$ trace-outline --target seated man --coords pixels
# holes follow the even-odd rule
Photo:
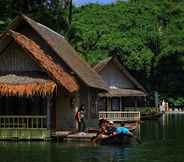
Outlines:
[[[115,130],[116,132],[116,127],[114,126],[114,122],[113,121],[109,121],[107,125],[107,133],[109,136],[114,135]]]
[[[100,120],[99,123],[99,130],[96,136],[91,139],[91,141],[93,144],[98,143],[96,142],[100,140],[108,137],[108,129],[107,131],[108,127],[108,123],[109,123],[107,120],[103,119],[104,120]]]

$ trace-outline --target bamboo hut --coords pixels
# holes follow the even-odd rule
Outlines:
[[[86,115],[90,120],[92,112],[96,110],[96,106],[95,104],[98,92],[102,92],[107,90],[107,86],[98,74],[82,59],[80,57],[62,35],[60,35],[47,27],[31,19],[24,15],[19,15],[6,31],[0,36],[0,108],[0,139],[18,138],[19,139],[46,139],[50,137],[52,132],[59,130],[66,130],[73,129],[76,127],[74,119],[74,115],[76,111],[81,104],[85,104],[87,107]],[[94,104],[90,102],[93,99]]]
[[[146,90],[143,87],[128,71],[120,61],[118,57],[117,56],[113,56],[102,61],[95,65],[94,68],[102,77],[109,87],[109,88],[108,92],[106,92],[100,93],[100,100],[98,106],[98,110],[101,111],[128,111],[140,106],[144,106],[144,101],[147,94]]]

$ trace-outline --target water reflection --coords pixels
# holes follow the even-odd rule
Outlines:
[[[184,115],[183,113],[181,114],[178,113],[178,114],[167,113],[163,115],[163,117],[158,120],[152,121],[147,121],[141,124],[141,137],[145,140],[164,140],[179,139],[183,138],[184,128]]]
[[[118,147],[98,146],[92,146],[86,143],[85,144],[73,143],[58,144],[56,143],[20,143],[22,142],[17,143],[1,142],[0,149],[0,158],[1,162],[37,162],[41,161],[48,162],[74,162],[72,161],[79,162],[109,162],[122,161],[126,160],[129,155],[129,148]]]
[[[29,143],[23,142],[14,143],[10,142],[0,142],[0,161],[3,162],[134,162],[132,161],[141,162],[180,162],[184,161],[183,158],[184,142],[183,137],[184,131],[184,114],[165,114],[160,120],[154,121],[147,121],[141,124],[139,132],[143,143],[139,145],[131,145],[123,147],[97,146],[93,146],[87,143],[53,143],[41,142],[43,143],[33,142]]]

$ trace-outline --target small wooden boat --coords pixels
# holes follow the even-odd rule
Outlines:
[[[121,145],[119,146],[130,144],[134,144],[141,143],[141,142],[137,137],[133,135],[133,136],[121,134],[117,134],[117,135],[110,136],[106,138],[98,139],[100,140],[96,141],[97,144],[106,145]],[[134,123],[125,123],[125,127],[129,129],[129,131],[133,133],[136,129],[138,125],[138,123],[136,122],[132,122]],[[91,139],[92,142],[96,137],[97,139],[97,136],[93,136]]]
[[[164,113],[162,112],[152,112],[150,113],[145,113],[141,114],[141,120],[153,120],[158,119],[163,116]]]
[[[103,145],[122,145],[120,146],[130,144],[135,144],[139,143],[136,138],[137,137],[132,137],[125,135],[120,134],[112,136],[99,140],[97,143]]]
[[[113,136],[103,139],[100,141],[99,140],[99,144],[104,145],[122,145],[133,144],[137,143],[136,139],[133,137],[132,137],[125,135],[118,134],[118,135]]]
[[[137,126],[138,128],[138,123],[137,122],[133,122],[129,123],[125,122],[125,126],[124,127],[128,128],[132,133],[135,129],[136,131]],[[98,133],[98,129],[94,128],[88,128],[87,133]]]

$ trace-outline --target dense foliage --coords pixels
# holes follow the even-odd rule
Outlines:
[[[58,32],[65,35],[84,58],[92,64],[99,62],[99,61],[112,55],[119,55],[122,61],[145,86],[150,92],[157,90],[160,94],[162,98],[166,98],[172,103],[184,104],[184,88],[183,84],[184,80],[184,14],[184,1],[174,0],[164,0],[160,1],[156,0],[131,0],[124,2],[118,2],[115,4],[103,5],[91,4],[79,7],[73,7],[73,11],[72,24],[71,21],[71,0],[43,0],[39,1],[35,0],[0,0],[0,30],[4,30],[9,22],[19,13],[24,13],[30,15],[44,24],[52,28]]]
[[[70,19],[71,15],[70,8],[70,2],[72,2],[72,0],[22,0],[0,0],[0,31],[1,31],[5,30],[8,24],[19,14],[24,14],[29,16],[53,29],[58,32],[62,34],[64,34],[68,32],[70,28]]]
[[[127,2],[119,2],[115,4],[105,5],[88,5],[75,9],[73,20],[73,24],[79,33],[80,39],[78,37],[75,43],[76,49],[81,52],[86,59],[91,63],[95,63],[102,59],[111,55],[116,54],[120,56],[123,62],[143,83],[150,91],[156,90],[161,94],[161,98],[167,98],[172,104],[177,100],[179,105],[184,103],[183,95],[184,93],[184,88],[183,84],[184,80],[184,45],[183,47],[184,39],[184,1],[174,1],[164,0],[160,1],[156,0],[148,1],[150,0],[130,0]]]

